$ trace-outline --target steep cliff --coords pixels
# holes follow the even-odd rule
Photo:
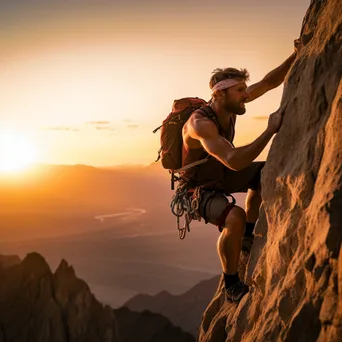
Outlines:
[[[303,22],[301,37],[304,46],[294,63],[286,79],[281,103],[286,109],[282,127],[273,142],[262,176],[262,192],[263,202],[255,232],[256,236],[245,276],[251,286],[249,294],[245,296],[238,306],[224,303],[221,286],[203,315],[199,342],[242,341],[328,341],[333,342],[342,341],[342,256],[340,252],[342,237],[342,84],[342,2],[338,0],[317,0],[311,2]]]

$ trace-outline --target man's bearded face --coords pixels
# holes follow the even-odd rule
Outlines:
[[[246,112],[245,103],[248,100],[249,96],[247,90],[247,86],[245,82],[242,82],[232,87],[227,89],[225,95],[225,102],[224,106],[226,111],[231,112],[238,115],[242,115]]]

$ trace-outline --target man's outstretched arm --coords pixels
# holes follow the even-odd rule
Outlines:
[[[283,110],[278,110],[278,111],[270,115],[267,129],[253,142],[251,144],[235,148],[223,136],[219,135],[216,125],[208,119],[202,119],[198,120],[194,117],[190,119],[191,125],[190,124],[189,134],[192,138],[200,141],[203,147],[207,152],[218,160],[227,167],[236,171],[240,170],[250,165],[253,161],[262,151],[275,133],[277,133],[282,123]]]
[[[249,94],[249,98],[247,102],[250,102],[261,96],[268,91],[277,87],[283,82],[287,73],[296,57],[297,52],[300,48],[299,44],[298,39],[294,41],[295,51],[279,66],[270,72],[260,81],[248,87],[247,90]]]

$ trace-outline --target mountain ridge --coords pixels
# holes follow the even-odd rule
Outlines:
[[[162,291],[153,296],[149,295],[141,294],[135,296],[123,304],[123,306],[135,311],[141,312],[147,310],[155,313],[159,313],[168,318],[174,324],[189,332],[195,336],[197,336],[202,314],[216,290],[220,277],[219,275],[209,279],[201,281],[185,292],[179,295],[173,295],[167,291]]]
[[[0,342],[13,341],[24,342],[28,341],[43,342],[74,342],[78,341],[87,342],[127,342],[132,341],[132,328],[139,334],[141,342],[173,341],[194,342],[194,338],[191,334],[183,332],[180,328],[176,327],[166,318],[158,314],[137,313],[127,310],[114,310],[109,307],[98,302],[87,284],[76,276],[75,269],[64,260],[62,260],[54,273],[50,269],[49,265],[41,255],[33,252],[28,254],[20,263],[3,263],[4,267],[0,267]],[[13,262],[13,256],[9,256],[8,260]],[[1,256],[4,261],[6,256]],[[148,330],[142,328],[148,326]]]

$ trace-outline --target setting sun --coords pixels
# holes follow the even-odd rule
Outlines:
[[[25,168],[29,165],[36,160],[36,151],[33,145],[26,139],[18,133],[11,131],[8,130],[0,132],[0,172],[4,172],[21,170]]]

